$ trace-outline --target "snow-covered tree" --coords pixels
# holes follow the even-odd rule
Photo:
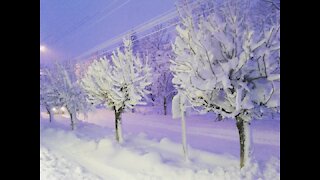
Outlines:
[[[162,25],[159,25],[154,28],[154,31],[152,35],[145,38],[143,44],[144,50],[147,55],[149,59],[151,59],[150,65],[152,69],[153,74],[152,74],[151,97],[153,105],[158,103],[163,105],[163,114],[167,116],[167,106],[170,102],[173,95],[176,92],[174,86],[173,88],[172,79],[173,77],[169,67],[170,67],[170,60],[174,56],[172,49],[170,39],[170,34],[166,31]]]
[[[204,112],[214,111],[220,119],[227,118],[235,119],[239,133],[240,141],[240,166],[241,168],[250,162],[251,147],[250,146],[250,123],[252,119],[260,118],[271,109],[276,109],[280,107],[279,99],[280,93],[279,82],[280,84],[280,25],[274,25],[265,27],[260,31],[255,31],[249,17],[245,15],[245,11],[239,8],[239,4],[235,2],[225,4],[220,14],[214,13],[202,18],[196,23],[193,19],[192,15],[181,17],[182,25],[176,27],[178,34],[173,45],[176,58],[172,60],[171,70],[174,74],[173,82],[180,92],[184,94],[195,109]]]
[[[149,91],[145,88],[151,84],[150,77],[150,69],[147,63],[143,64],[138,56],[133,54],[132,47],[132,41],[125,38],[123,53],[119,48],[115,51],[113,53],[110,60],[104,57],[94,61],[88,68],[85,75],[81,80],[81,85],[89,95],[89,99],[96,104],[104,104],[105,106],[114,110],[115,116],[115,137],[118,142],[123,142],[121,123],[122,125],[121,115],[125,110],[134,108],[135,105],[140,104],[145,104],[144,99],[149,92]]]
[[[158,50],[155,55],[156,55],[155,60],[155,70],[153,74],[153,78],[152,91],[156,101],[160,102],[163,106],[163,114],[167,116],[167,107],[171,100],[172,95],[176,92],[173,86],[172,81],[173,76],[169,68],[170,67],[169,60],[171,57],[171,50]]]
[[[54,112],[51,110],[55,107],[59,107],[62,106],[62,105],[58,98],[59,92],[57,88],[54,83],[56,82],[51,80],[48,76],[48,74],[50,74],[51,69],[47,68],[43,68],[41,69],[40,70],[40,105],[45,108],[47,112],[49,115],[49,120],[51,123],[54,119]]]
[[[75,70],[72,64],[68,63],[63,64],[56,63],[53,71],[48,71],[47,73],[48,77],[53,84],[53,88],[57,93],[54,98],[59,102],[59,107],[65,107],[70,115],[71,125],[72,130],[74,130],[77,120],[78,122],[77,115],[78,113],[82,113],[86,114],[90,109],[90,105],[87,100],[85,92],[83,91],[78,82],[76,77]]]

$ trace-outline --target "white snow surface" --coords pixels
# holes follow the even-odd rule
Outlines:
[[[257,121],[252,121],[252,128],[254,155],[254,161],[250,167],[244,168],[240,173],[239,166],[239,141],[235,122],[231,120],[216,122],[214,114],[200,115],[191,115],[186,117],[189,162],[184,161],[181,142],[181,125],[179,119],[173,120],[170,115],[165,116],[136,113],[123,113],[123,123],[124,143],[118,144],[114,139],[114,112],[103,109],[90,112],[87,118],[80,117],[75,130],[71,131],[70,122],[68,115],[56,116],[55,122],[49,123],[48,117],[45,113],[41,113],[40,126],[40,180],[71,180],[86,179],[94,180],[98,179],[125,180],[197,180],[243,180],[247,179],[274,180],[280,179],[280,121],[276,118]],[[139,112],[143,111],[142,107]]]

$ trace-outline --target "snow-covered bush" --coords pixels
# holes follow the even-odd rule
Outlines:
[[[261,31],[256,31],[249,18],[236,2],[229,2],[221,9],[221,13],[213,13],[205,17],[201,17],[195,22],[191,14],[181,17],[182,24],[176,27],[178,34],[173,45],[176,56],[172,61],[171,68],[174,74],[173,82],[178,90],[185,95],[193,107],[204,112],[214,111],[221,118],[228,118],[235,119],[239,131],[240,141],[240,167],[242,167],[250,161],[250,120],[259,118],[271,109],[276,109],[281,106],[279,101],[280,91],[279,85],[280,81],[280,25],[274,25],[261,28]]]
[[[118,142],[122,142],[121,113],[126,110],[134,108],[135,105],[140,104],[145,104],[144,99],[149,92],[149,91],[145,88],[151,84],[150,77],[150,69],[147,62],[142,65],[140,58],[132,53],[132,44],[131,40],[124,40],[124,49],[122,53],[119,48],[115,51],[113,53],[110,60],[104,57],[94,61],[88,68],[84,76],[81,80],[81,84],[83,88],[88,94],[90,100],[96,104],[102,104],[115,111],[115,125],[116,139]]]
[[[78,81],[77,81],[74,67],[69,63],[62,64],[56,63],[54,67],[51,71],[47,71],[47,75],[49,79],[52,84],[53,89],[55,93],[53,98],[58,102],[59,107],[65,107],[68,112],[70,116],[72,130],[74,130],[77,119],[77,114],[82,113],[86,114],[90,109],[91,107],[86,98],[86,94],[79,85]]]

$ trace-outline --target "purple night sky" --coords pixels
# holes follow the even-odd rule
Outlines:
[[[40,0],[40,45],[46,46],[46,51],[41,53],[40,54],[40,63],[47,63],[53,60],[60,60],[71,59],[112,38],[117,36],[122,33],[127,31],[134,27],[170,10],[174,9],[175,0],[66,0]]]

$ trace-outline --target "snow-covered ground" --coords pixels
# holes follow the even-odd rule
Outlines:
[[[124,144],[119,144],[114,141],[114,112],[100,109],[90,113],[87,118],[81,118],[75,131],[70,131],[70,121],[67,116],[56,116],[55,122],[49,124],[47,116],[43,113],[40,122],[40,174],[42,180],[53,179],[64,179],[68,180],[79,179],[96,179],[127,180],[160,179],[171,180],[215,179],[219,180],[256,179],[271,180],[280,179],[280,122],[277,118],[252,122],[254,156],[255,160],[252,166],[239,172],[239,146],[238,133],[234,121],[230,120],[215,122],[215,116],[211,114],[203,115],[188,115],[187,120],[187,139],[189,146],[189,162],[185,162],[182,155],[181,136],[181,125],[179,120],[173,120],[170,115],[166,116],[148,113],[148,108],[142,108],[133,113],[124,113],[123,118]]]

